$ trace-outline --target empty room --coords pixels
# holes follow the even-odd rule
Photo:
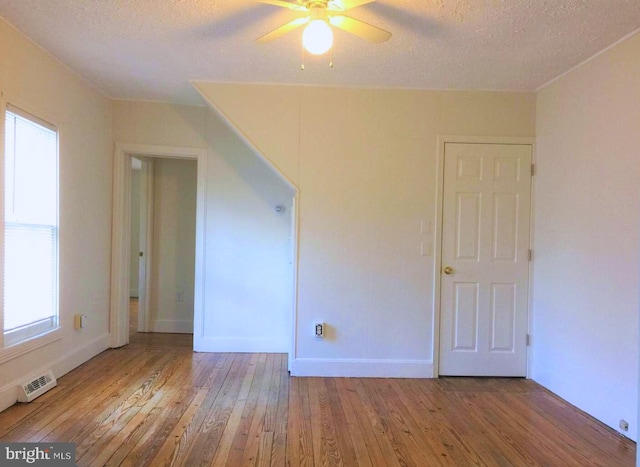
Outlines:
[[[639,0],[398,0],[230,0],[168,1],[0,0],[0,209],[4,218],[0,247],[0,465],[156,466],[331,465],[358,466],[636,466],[640,353],[640,9]]]

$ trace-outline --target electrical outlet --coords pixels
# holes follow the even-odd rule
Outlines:
[[[177,302],[181,302],[184,301],[184,291],[178,291],[176,294],[176,300]]]
[[[86,327],[87,321],[87,316],[82,314],[77,314],[75,315],[74,316],[74,329],[78,330],[83,328]]]
[[[622,431],[627,432],[629,429],[629,424],[626,420],[622,419],[619,422],[619,426]]]
[[[314,328],[315,336],[320,338],[324,337],[324,323],[314,323]]]

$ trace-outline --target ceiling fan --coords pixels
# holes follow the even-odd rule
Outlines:
[[[256,43],[265,43],[276,39],[302,26],[307,25],[303,34],[303,44],[305,49],[313,54],[320,55],[326,52],[332,47],[333,35],[330,25],[375,43],[383,42],[391,38],[391,33],[387,31],[371,25],[343,14],[345,11],[376,1],[374,0],[298,0],[294,3],[282,0],[259,0],[263,3],[286,8],[297,12],[299,16],[288,23],[256,39]]]

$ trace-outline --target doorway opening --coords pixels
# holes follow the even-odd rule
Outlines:
[[[114,171],[114,204],[112,250],[112,294],[110,318],[111,347],[119,347],[129,343],[129,320],[130,298],[132,294],[132,255],[136,254],[132,244],[132,194],[134,182],[133,159],[141,160],[140,191],[144,191],[146,203],[140,205],[141,230],[138,254],[143,253],[139,260],[138,303],[138,330],[164,332],[193,333],[196,340],[201,324],[203,311],[205,182],[206,168],[206,150],[198,148],[180,148],[117,144],[116,149]],[[163,191],[174,194],[154,201],[154,166],[169,174],[168,181],[158,178],[158,183],[169,186]],[[192,236],[191,244],[181,247],[169,240],[163,247],[162,237],[175,234],[182,229],[190,230],[190,234],[182,232],[183,237]],[[183,214],[188,211],[179,207],[179,199],[186,198],[195,198],[195,206],[192,210],[191,221],[184,221]],[[176,184],[176,174],[181,172],[192,173],[190,183]],[[160,268],[158,262],[153,260],[154,252],[165,261],[174,262],[173,268]],[[154,212],[161,203],[162,212],[154,219]],[[165,281],[174,282],[174,287],[165,287]],[[167,219],[167,210],[174,212],[175,216]],[[195,192],[188,193],[192,185],[195,177]],[[163,302],[181,306],[159,306]],[[188,261],[180,261],[180,256],[189,256]],[[183,280],[190,275],[192,280]],[[183,254],[190,250],[193,254]]]
[[[196,204],[197,164],[195,160],[147,156],[132,156],[131,201],[130,294],[132,301],[129,313],[130,328],[135,313],[134,332],[154,332],[178,334],[193,334]]]

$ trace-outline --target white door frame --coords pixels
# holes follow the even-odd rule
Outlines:
[[[194,302],[194,347],[197,340],[201,338],[203,326],[205,270],[204,266],[205,254],[205,219],[207,150],[203,148],[162,146],[116,143],[114,158],[112,233],[111,292],[110,319],[110,344],[112,348],[120,347],[129,343],[128,317],[129,301],[131,227],[131,157],[135,155],[163,158],[189,159],[197,161],[196,236],[195,267]]]
[[[297,357],[297,328],[298,324],[297,317],[298,295],[298,269],[299,247],[298,237],[299,233],[299,193],[296,187],[292,200],[291,211],[291,237],[292,293],[292,309],[290,325],[291,332],[290,337],[290,346],[288,354],[288,371],[291,371],[293,362]]]
[[[433,323],[433,347],[432,351],[433,359],[433,378],[439,377],[441,302],[442,237],[443,208],[444,194],[444,167],[445,143],[492,144],[519,144],[532,146],[532,161],[535,161],[535,138],[529,137],[495,137],[471,136],[439,135],[437,141],[436,219],[435,223],[434,264]],[[532,326],[531,300],[532,278],[532,262],[529,262],[529,306],[527,311],[528,317],[528,334]],[[527,350],[527,378],[531,377],[531,352]],[[530,232],[533,232],[533,206],[531,207]],[[532,181],[531,203],[533,204],[533,179]]]

